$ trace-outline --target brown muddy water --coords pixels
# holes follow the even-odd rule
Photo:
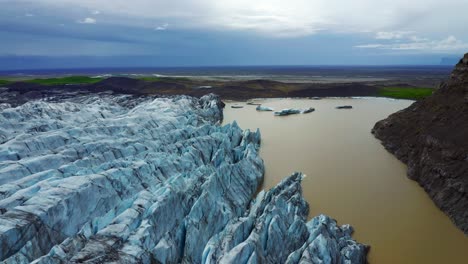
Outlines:
[[[369,262],[378,264],[395,263],[468,263],[468,238],[437,208],[419,185],[406,177],[406,166],[386,151],[380,143],[370,132],[374,124],[385,117],[410,105],[412,101],[375,98],[364,99],[325,99],[319,100],[297,99],[275,99],[259,100],[263,105],[279,110],[286,108],[304,108],[313,107],[317,110],[312,113],[279,117],[270,112],[257,112],[254,106],[241,103],[228,102],[224,111],[224,124],[236,120],[242,129],[253,129],[260,128],[262,139],[260,154],[264,160],[266,169],[263,188],[269,189],[296,170],[308,175],[302,182],[304,196],[310,204],[310,217],[323,213],[337,219],[340,224],[351,224],[355,229],[354,238],[360,242],[370,245]],[[353,110],[338,110],[334,108],[340,105],[353,105]],[[240,109],[233,109],[230,105],[245,105]]]

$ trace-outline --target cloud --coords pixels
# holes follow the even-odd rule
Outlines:
[[[431,40],[427,38],[422,38],[414,36],[410,37],[407,41],[400,43],[390,43],[382,44],[384,43],[370,44],[358,45],[354,46],[355,48],[368,49],[381,49],[386,50],[409,51],[432,52],[454,52],[458,51],[463,52],[468,50],[468,43],[462,41],[458,39],[455,36],[451,35],[443,39],[437,40]]]
[[[96,24],[97,22],[95,18],[87,17],[81,20],[76,21],[81,24]]]
[[[93,15],[99,15],[101,12],[99,10],[95,10],[91,12]]]
[[[371,48],[369,49],[381,48],[385,46],[386,45],[380,44],[366,44],[362,45],[357,45],[353,47],[358,48]]]
[[[156,27],[155,30],[158,31],[162,31],[167,30],[167,29],[169,25],[168,23],[163,23],[165,24]]]
[[[17,0],[33,4],[39,4],[56,8],[71,9],[75,7],[85,10],[97,10],[110,16],[116,16],[115,23],[121,23],[127,25],[133,22],[141,25],[143,20],[159,21],[163,20],[169,23],[177,23],[178,28],[223,31],[227,30],[259,33],[271,36],[290,37],[305,36],[324,31],[351,33],[368,31],[376,32],[379,39],[393,39],[402,38],[398,33],[394,33],[395,29],[404,27],[404,31],[411,31],[429,33],[462,35],[466,30],[464,26],[468,23],[468,17],[465,13],[468,8],[468,1],[456,0],[415,0],[411,1],[403,0],[355,0],[351,1],[335,0],[254,0],[202,0],[198,1],[188,0],[173,0],[169,1],[155,0],[113,0],[111,5],[108,0]],[[452,32],[446,32],[448,28]]]
[[[33,17],[34,15],[35,14],[27,13],[24,15],[27,17]]]
[[[379,31],[381,32],[377,32],[375,37],[376,39],[389,40],[398,39],[402,39],[408,36],[409,35],[415,33],[411,31],[394,31],[390,32],[384,31]]]

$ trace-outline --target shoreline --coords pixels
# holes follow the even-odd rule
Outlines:
[[[320,99],[316,99],[309,97],[282,97],[262,98],[263,97],[256,98],[252,98],[244,100],[224,99],[223,102],[233,103],[240,102],[238,103],[244,102],[246,103],[253,100],[255,101],[259,100],[278,99],[287,99],[298,100],[302,99],[315,100],[338,99],[368,99],[389,100],[398,100],[417,101],[413,99],[394,98],[390,97],[378,96],[357,96],[337,97],[333,97],[329,96],[331,97],[320,97]]]

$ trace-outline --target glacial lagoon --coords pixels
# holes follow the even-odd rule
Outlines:
[[[260,112],[255,110],[256,105],[247,105],[243,102],[228,102],[224,111],[224,124],[235,121],[244,129],[253,129],[260,128],[262,144],[260,154],[264,160],[266,169],[263,188],[269,189],[277,184],[286,176],[295,171],[301,171],[307,175],[302,184],[305,197],[310,205],[310,217],[323,213],[334,217],[342,224],[351,224],[355,229],[354,239],[372,246],[368,256],[370,263],[465,263],[468,258],[468,238],[437,208],[419,185],[406,177],[406,166],[385,150],[378,140],[374,138],[370,131],[375,123],[393,113],[409,106],[413,101],[378,98],[328,98],[320,100],[298,99],[268,99],[255,101],[276,111],[286,108],[316,108],[314,113],[285,116],[274,116],[273,112]],[[341,105],[351,105],[354,109],[334,109]],[[232,109],[231,105],[244,105],[243,108]]]

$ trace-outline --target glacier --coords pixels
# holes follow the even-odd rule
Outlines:
[[[0,263],[365,263],[369,246],[354,241],[351,235],[354,229],[348,225],[338,226],[336,221],[324,215],[317,216],[307,221],[309,206],[302,196],[301,181],[304,176],[295,172],[269,191],[258,191],[264,176],[264,166],[259,154],[261,139],[260,131],[242,130],[236,123],[221,125],[224,105],[218,96],[212,94],[197,98],[185,96],[163,97],[122,95],[100,93],[71,96],[65,100],[33,100],[17,106],[2,104],[0,110]]]

